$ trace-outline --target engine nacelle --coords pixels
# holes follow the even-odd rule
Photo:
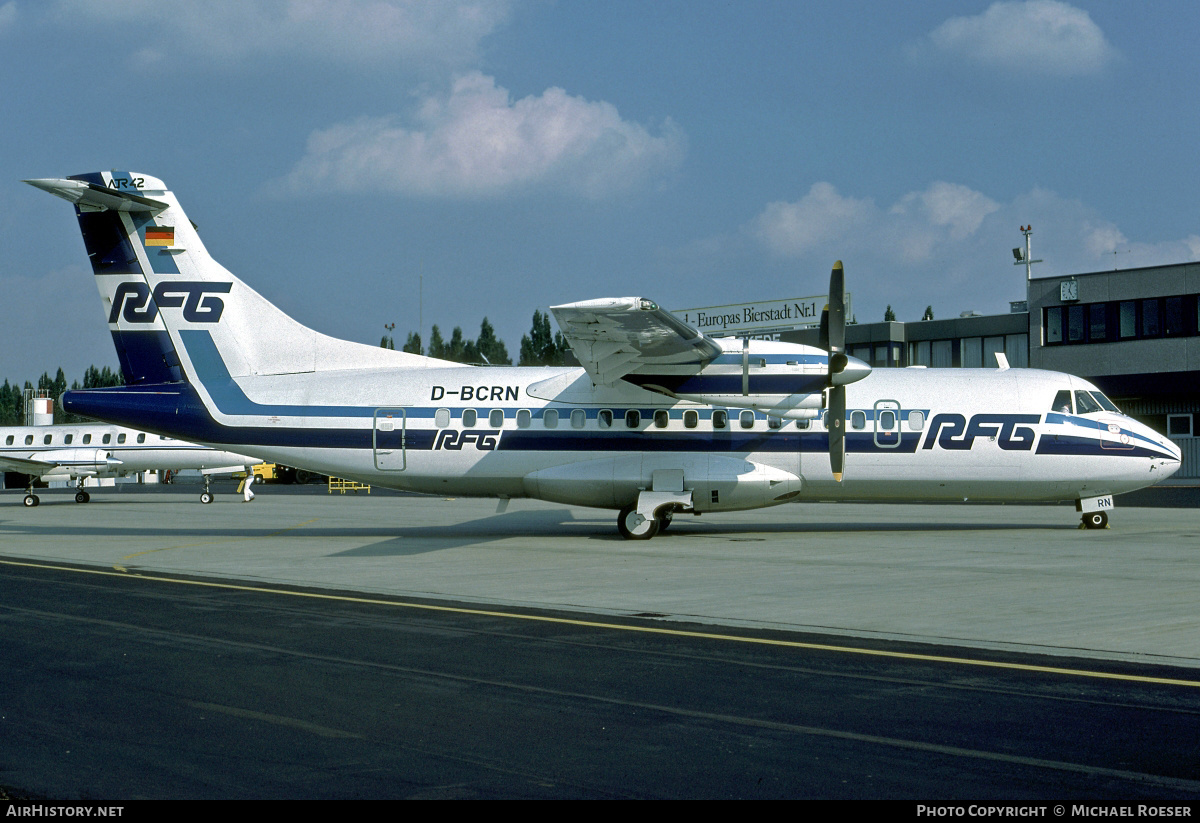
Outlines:
[[[58,465],[44,476],[87,476],[120,473],[121,461],[113,458],[108,450],[89,448],[73,448],[38,452],[37,459]]]
[[[565,504],[618,509],[636,502],[641,491],[654,489],[655,473],[676,475],[682,470],[684,490],[692,492],[693,508],[698,512],[750,509],[786,502],[800,493],[801,481],[795,474],[741,458],[722,455],[647,453],[592,459],[535,471],[523,479],[524,492],[531,497]]]

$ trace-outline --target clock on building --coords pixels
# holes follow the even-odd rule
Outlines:
[[[1078,283],[1076,279],[1065,280],[1060,282],[1060,300],[1064,302],[1069,301],[1076,301],[1079,299],[1078,290]]]

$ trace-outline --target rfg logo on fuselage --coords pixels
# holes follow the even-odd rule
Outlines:
[[[478,450],[492,451],[497,449],[499,436],[499,430],[461,430],[446,429],[439,432],[434,444],[434,450],[462,450],[468,443],[474,443]]]
[[[932,449],[935,443],[942,449],[953,450],[970,450],[978,436],[996,440],[1001,449],[1019,451],[1032,450],[1036,437],[1036,431],[1025,424],[1038,424],[1042,416],[1035,414],[977,414],[972,416],[969,425],[962,414],[946,413],[933,416],[922,449]]]
[[[137,281],[128,281],[120,284],[115,293],[108,323],[115,324],[119,317],[129,324],[152,324],[157,318],[160,308],[181,308],[184,321],[195,323],[215,323],[219,321],[224,309],[224,302],[217,295],[231,292],[232,283],[217,283],[193,281],[163,281],[156,286],[152,295],[146,283]]]

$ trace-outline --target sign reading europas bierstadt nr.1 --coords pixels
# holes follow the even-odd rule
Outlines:
[[[673,314],[683,322],[712,337],[733,336],[745,334],[758,335],[819,326],[822,311],[827,301],[826,295],[805,297],[708,307],[672,310]],[[845,296],[846,318],[852,317],[850,296],[847,292]]]

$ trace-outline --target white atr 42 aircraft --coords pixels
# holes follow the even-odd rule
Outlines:
[[[33,479],[77,481],[75,502],[86,503],[91,497],[83,487],[87,477],[114,477],[156,469],[196,469],[202,472],[204,483],[201,501],[209,504],[213,498],[209,490],[210,475],[244,470],[261,461],[254,458],[175,439],[169,436],[105,424],[63,424],[56,425],[0,427],[0,470],[19,472],[28,476],[24,505],[29,508],[39,505],[40,499],[33,491]]]
[[[209,256],[192,223],[160,179],[117,171],[27,182],[73,203],[127,383],[123,388],[68,391],[62,405],[69,411],[386,487],[441,494],[534,498],[618,510],[617,527],[626,538],[648,539],[669,525],[674,514],[750,509],[806,499],[1076,501],[1087,526],[1103,527],[1115,494],[1154,484],[1179,468],[1181,451],[1167,439],[1123,414],[1092,385],[1068,374],[1024,369],[872,369],[845,354],[841,263],[834,270],[823,331],[824,349],[786,343],[711,339],[644,298],[601,299],[551,308],[583,367],[473,367],[335,339],[295,322]]]

